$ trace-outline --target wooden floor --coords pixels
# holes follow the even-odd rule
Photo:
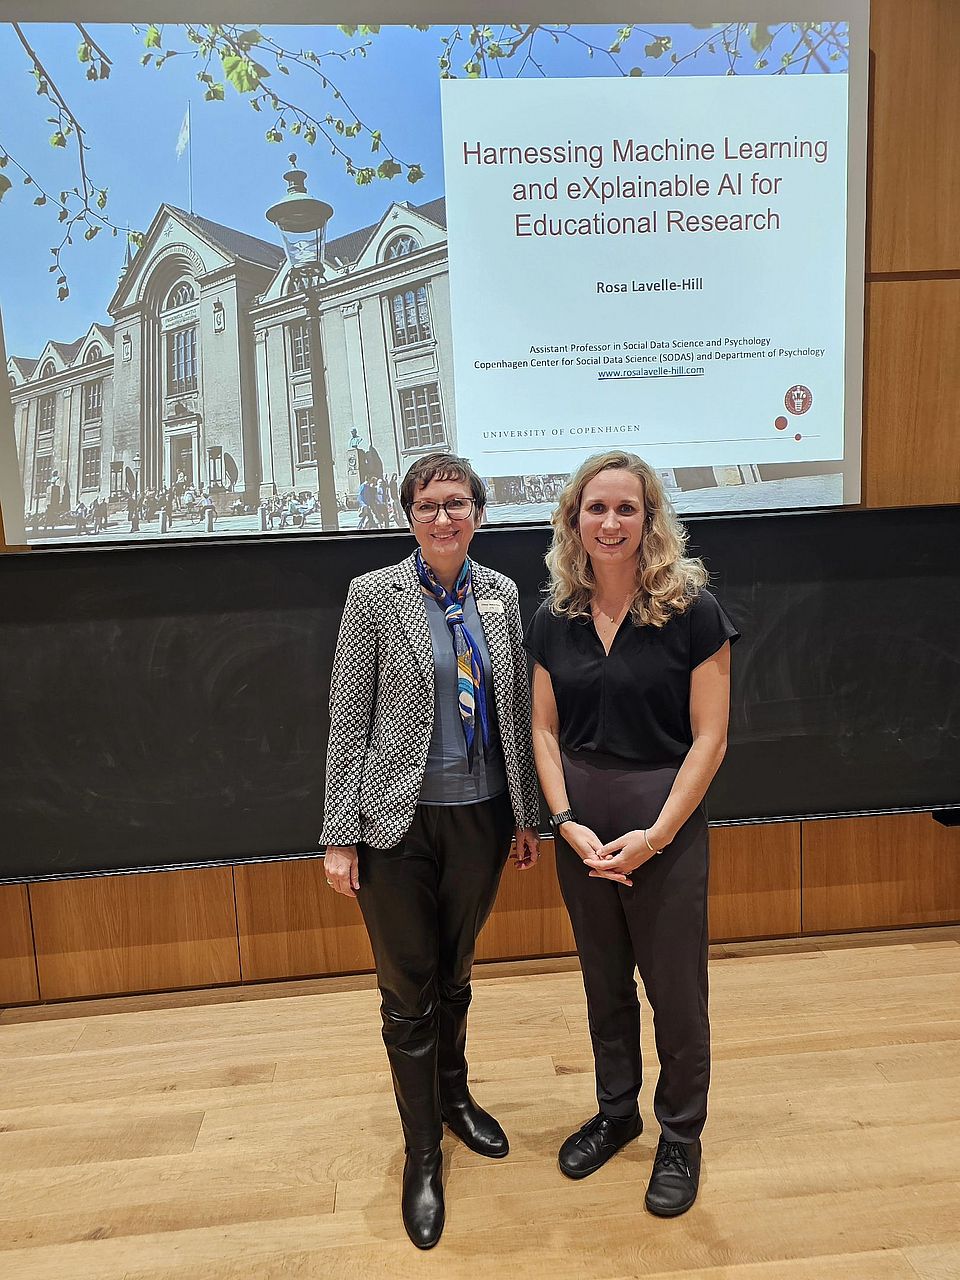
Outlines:
[[[0,1014],[0,1276],[5,1280],[124,1280],[343,1277],[709,1277],[720,1280],[952,1280],[960,1277],[960,928],[716,948],[711,963],[715,1064],[701,1198],[688,1216],[671,1221],[654,1220],[641,1207],[657,1131],[651,1115],[652,1069],[641,1099],[648,1129],[637,1143],[584,1183],[569,1183],[555,1167],[559,1142],[595,1109],[580,977],[570,961],[491,966],[479,970],[471,1026],[471,1063],[475,1094],[505,1122],[513,1147],[505,1162],[486,1162],[447,1138],[447,1229],[437,1250],[421,1255],[405,1239],[398,1215],[399,1131],[378,1030],[378,998],[367,979],[345,979],[9,1010]]]

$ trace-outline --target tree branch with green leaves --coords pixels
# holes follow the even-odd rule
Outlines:
[[[88,163],[91,149],[82,124],[70,106],[60,87],[25,34],[21,23],[15,22],[10,24],[28,59],[37,94],[47,99],[55,112],[46,121],[54,127],[48,141],[53,148],[68,150],[71,143],[75,144],[78,181],[72,188],[63,188],[56,197],[44,188],[29,169],[0,144],[0,169],[8,168],[11,164],[19,171],[23,185],[33,187],[36,192],[32,203],[39,208],[51,203],[58,211],[58,222],[64,225],[61,241],[50,250],[54,260],[48,271],[55,274],[59,300],[64,300],[70,295],[64,253],[82,229],[83,240],[91,241],[106,227],[116,237],[121,229],[107,216],[108,188],[95,183],[89,174]],[[78,60],[87,66],[87,79],[94,81],[104,81],[109,78],[112,61],[99,44],[92,38],[82,23],[74,23],[81,37],[77,52]],[[11,179],[0,171],[0,199],[12,187]]]
[[[420,162],[398,156],[382,126],[369,121],[345,95],[335,69],[369,57],[382,32],[378,24],[342,24],[337,28],[348,44],[323,51],[290,47],[263,27],[226,23],[151,24],[131,26],[142,42],[141,65],[159,71],[172,59],[187,57],[198,64],[195,74],[207,102],[225,101],[229,86],[257,113],[269,117],[263,137],[270,145],[298,139],[312,147],[324,144],[358,186],[403,176],[413,185],[425,177]],[[669,75],[704,53],[725,59],[727,75],[736,75],[743,57],[752,57],[753,70],[779,74],[824,71],[849,56],[849,32],[845,22],[730,22],[689,24],[705,36],[691,48],[677,53],[670,32],[628,24],[612,28],[604,44],[569,24],[518,23],[433,25],[411,24],[412,29],[440,39],[437,63],[440,78],[548,75],[550,49],[568,43],[589,61],[599,60],[620,76]],[[115,237],[123,228],[108,214],[109,188],[94,181],[91,172],[91,144],[79,116],[19,22],[11,24],[41,96],[51,104],[49,146],[73,157],[77,181],[54,194],[43,186],[17,146],[17,157],[0,137],[0,200],[13,188],[12,171],[34,192],[33,205],[54,207],[63,236],[50,250],[59,299],[69,297],[66,251],[78,241],[90,241],[107,228]],[[114,62],[87,25],[76,21],[77,58],[90,82],[107,82]],[[125,230],[132,244],[141,245],[143,233]],[[308,97],[310,89],[320,91],[320,108]]]
[[[389,180],[404,173],[409,183],[419,182],[424,175],[420,164],[400,159],[385,141],[381,129],[370,126],[355,111],[326,68],[328,61],[343,61],[368,55],[369,38],[343,50],[314,51],[288,48],[258,28],[244,28],[235,24],[175,24],[174,31],[186,38],[186,49],[165,38],[166,26],[153,24],[134,28],[143,36],[145,51],[140,64],[160,68],[172,58],[186,55],[202,62],[197,75],[207,101],[223,101],[228,84],[258,113],[271,110],[275,115],[264,135],[266,142],[278,144],[296,136],[312,147],[322,138],[358,185],[367,185],[376,179]],[[317,78],[323,94],[329,96],[333,109],[319,115],[272,87],[274,72],[289,78],[293,66]],[[362,162],[348,147],[351,140],[365,138],[371,154],[384,153],[377,166]],[[368,37],[379,33],[379,27],[339,27],[349,39],[357,31]]]

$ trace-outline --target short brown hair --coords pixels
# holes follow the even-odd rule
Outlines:
[[[410,508],[418,492],[435,479],[461,481],[469,484],[478,515],[486,505],[486,490],[485,485],[468,460],[448,452],[438,452],[425,455],[414,462],[404,476],[400,490],[400,501],[405,513],[409,516]]]

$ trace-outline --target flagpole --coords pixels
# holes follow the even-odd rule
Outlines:
[[[192,154],[192,124],[190,102],[188,101],[187,108],[188,136],[187,140],[188,160],[188,212],[193,216],[193,177]]]

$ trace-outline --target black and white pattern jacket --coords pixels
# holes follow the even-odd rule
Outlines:
[[[398,843],[410,827],[423,780],[434,715],[434,659],[424,598],[412,555],[399,564],[358,577],[351,582],[341,622],[330,687],[330,722],[322,846],[348,846],[362,842],[375,848],[388,848]],[[517,827],[538,827],[539,799],[532,747],[530,694],[516,584],[511,579],[473,562],[473,588],[490,656],[493,690],[510,797]]]

